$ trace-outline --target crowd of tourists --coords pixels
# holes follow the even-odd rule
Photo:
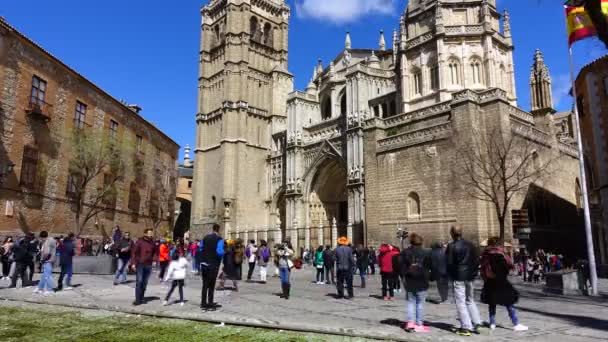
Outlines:
[[[353,299],[355,295],[353,287],[353,277],[358,274],[360,279],[360,288],[366,288],[366,277],[376,274],[376,264],[380,273],[382,300],[393,301],[396,293],[405,291],[407,320],[403,328],[410,332],[427,332],[431,329],[424,324],[424,308],[430,283],[436,281],[440,299],[437,304],[445,303],[448,299],[448,290],[451,282],[456,310],[461,326],[455,332],[463,337],[478,333],[482,323],[473,294],[473,282],[480,274],[484,282],[481,301],[489,306],[489,318],[486,325],[493,330],[496,326],[496,306],[505,306],[516,332],[528,329],[519,322],[514,305],[519,299],[518,293],[507,278],[518,266],[503,249],[498,238],[489,239],[488,246],[480,256],[474,244],[462,238],[463,232],[461,226],[453,226],[450,231],[453,240],[448,244],[434,243],[431,249],[423,248],[423,237],[415,232],[409,235],[409,244],[395,245],[383,244],[376,250],[362,246],[352,246],[346,237],[338,238],[336,247],[320,246],[312,252],[303,251],[302,258],[316,270],[315,284],[335,284],[337,298]],[[184,303],[184,284],[188,272],[202,276],[202,283],[200,308],[207,311],[221,307],[213,300],[217,280],[220,289],[226,289],[229,284],[231,290],[238,292],[238,284],[243,278],[243,264],[247,264],[246,281],[252,281],[256,266],[259,271],[259,283],[267,283],[268,267],[274,266],[275,273],[280,279],[281,297],[289,300],[291,289],[291,273],[297,265],[294,251],[289,241],[277,244],[271,249],[266,241],[224,240],[219,233],[220,227],[216,224],[211,232],[202,239],[190,241],[189,236],[173,242],[167,239],[155,240],[153,230],[147,229],[142,237],[134,241],[128,232],[121,232],[118,227],[113,231],[110,245],[106,248],[116,261],[116,270],[113,282],[115,286],[126,283],[129,269],[136,274],[134,306],[145,303],[145,293],[154,265],[158,265],[158,279],[169,286],[161,304],[168,305],[174,291],[178,289],[180,306]],[[41,277],[34,292],[49,295],[58,290],[71,290],[72,266],[77,247],[73,234],[55,239],[43,230],[37,239],[32,233],[14,241],[9,236],[0,247],[4,278],[10,279],[10,287],[15,287],[19,278],[23,287],[31,286],[35,263],[39,265]],[[550,269],[555,269],[551,258],[539,251],[533,259],[548,260]],[[54,288],[52,271],[57,263],[60,267],[59,280]]]

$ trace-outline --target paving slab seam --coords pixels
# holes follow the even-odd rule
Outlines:
[[[156,312],[156,313],[143,312],[132,309],[116,307],[108,307],[96,304],[85,305],[71,304],[60,304],[24,299],[16,299],[0,296],[0,300],[37,304],[41,304],[71,308],[91,310],[103,310],[111,312],[145,316],[147,317],[175,319],[219,324],[222,323],[235,326],[240,326],[256,328],[271,329],[275,330],[277,329],[298,332],[304,332],[328,335],[371,339],[388,341],[411,342],[421,342],[417,339],[411,339],[398,336],[384,336],[345,330],[339,330],[305,327],[292,324],[272,324],[260,323],[242,320],[226,319],[221,320],[212,318],[202,317],[187,317],[176,315]]]

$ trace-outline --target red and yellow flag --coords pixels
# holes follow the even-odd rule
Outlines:
[[[596,29],[588,14],[585,10],[584,6],[566,6],[566,11],[567,29],[569,40],[569,45],[571,45],[575,42],[581,40],[597,35]],[[601,0],[602,8],[603,13],[608,16],[608,0]]]

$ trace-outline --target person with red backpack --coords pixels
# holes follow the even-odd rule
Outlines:
[[[407,294],[407,321],[405,329],[410,332],[429,332],[430,328],[424,325],[423,318],[423,310],[429,285],[432,263],[430,252],[422,247],[423,239],[420,235],[413,233],[409,235],[411,246],[403,250],[400,255],[401,265],[400,264],[401,275],[405,281],[405,287]]]
[[[261,240],[261,245],[257,252],[258,264],[260,271],[260,278],[261,282],[265,284],[267,280],[267,267],[270,260],[271,255],[270,250],[267,246],[267,242],[265,240]]]
[[[514,267],[512,260],[504,251],[500,244],[500,239],[496,237],[488,239],[488,246],[483,253],[481,257],[480,268],[480,272],[484,282],[481,297],[481,301],[489,305],[489,325],[492,330],[496,328],[496,309],[497,305],[505,306],[514,326],[512,330],[519,331],[527,331],[528,327],[519,323],[516,311],[514,304],[518,301],[519,297],[518,293],[509,281],[508,278],[509,271]]]

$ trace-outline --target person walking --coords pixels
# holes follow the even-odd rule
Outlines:
[[[213,302],[215,286],[221,261],[224,255],[224,241],[219,234],[220,227],[219,224],[215,223],[212,228],[212,232],[206,235],[200,243],[198,251],[199,256],[202,282],[201,302],[200,307],[205,310],[214,310],[221,306]]]
[[[482,302],[488,304],[489,312],[489,321],[490,329],[494,330],[496,327],[496,309],[497,305],[505,306],[512,322],[514,331],[525,331],[529,328],[519,323],[519,322],[514,304],[518,301],[519,295],[508,279],[509,271],[514,268],[512,260],[504,251],[500,244],[500,238],[494,237],[488,240],[488,246],[484,251],[481,257],[481,274],[484,281],[481,297]]]
[[[356,265],[360,275],[361,283],[360,288],[364,289],[366,286],[366,279],[367,271],[369,264],[369,250],[360,244],[359,244],[355,252],[356,254]]]
[[[335,284],[334,268],[335,262],[335,258],[334,251],[332,250],[330,245],[326,245],[325,249],[323,252],[323,263],[325,271],[325,279],[326,283],[331,284]]]
[[[242,272],[243,264],[245,256],[245,248],[243,244],[243,240],[241,238],[237,238],[236,240],[235,247],[235,255],[234,257],[237,270],[238,278],[236,279],[241,280],[242,280]]]
[[[429,286],[429,281],[431,272],[432,260],[430,254],[426,249],[422,248],[423,240],[422,236],[412,232],[409,236],[410,242],[410,246],[401,252],[401,274],[405,281],[405,285],[407,304],[407,317],[406,330],[412,332],[429,332],[430,328],[424,325],[423,316],[426,297]]]
[[[382,296],[385,301],[392,300],[394,299],[394,282],[393,261],[393,257],[399,253],[392,246],[387,244],[382,244],[379,250],[380,254],[378,260],[381,273],[382,291]]]
[[[31,263],[32,257],[28,251],[28,247],[30,243],[31,238],[31,234],[26,234],[25,237],[18,241],[13,245],[13,256],[16,265],[14,273],[9,288],[16,288],[18,278],[21,278],[21,287],[24,288],[30,286],[31,283],[26,275],[26,270],[27,266]]]
[[[165,275],[164,282],[171,280],[172,284],[163,302],[163,306],[167,305],[172,293],[175,289],[177,287],[179,291],[180,300],[179,301],[180,305],[183,306],[184,302],[183,290],[186,274],[188,267],[188,261],[185,257],[183,251],[179,250],[172,256],[172,260]]]
[[[31,232],[26,234],[28,242],[27,247],[27,251],[29,255],[27,259],[28,263],[26,265],[28,281],[27,282],[30,286],[33,282],[33,276],[35,272],[35,266],[36,262],[40,260],[40,245],[39,241],[35,237],[34,233]]]
[[[251,281],[253,273],[255,268],[257,251],[257,247],[255,243],[255,240],[250,240],[245,250],[245,256],[247,259],[248,264],[249,268],[248,269],[247,282]]]
[[[54,286],[53,285],[52,271],[56,256],[56,248],[57,248],[55,239],[48,237],[48,231],[42,231],[39,235],[40,239],[42,243],[41,255],[42,271],[41,279],[37,287],[34,291],[34,293],[41,293],[46,296],[52,294]]]
[[[354,297],[353,284],[353,271],[356,266],[352,249],[349,245],[349,240],[345,237],[341,237],[337,240],[338,246],[335,252],[337,279],[337,294],[338,298],[343,298],[350,299]],[[344,292],[345,282],[348,293],[348,297],[344,297]]]
[[[238,293],[238,274],[235,259],[235,241],[231,239],[225,242],[223,260],[223,267],[221,272],[219,276],[220,284],[220,289],[225,289],[225,280],[231,280],[233,284],[232,290]]]
[[[291,283],[290,282],[290,275],[291,269],[294,265],[291,259],[294,253],[291,245],[289,242],[285,242],[279,246],[277,250],[278,264],[282,293],[281,298],[288,300],[290,296]]]
[[[152,271],[152,265],[154,260],[155,250],[155,244],[153,238],[154,234],[152,229],[146,229],[142,238],[138,239],[133,248],[130,263],[131,268],[136,270],[136,277],[135,300],[133,304],[135,307],[144,303],[144,297],[148,281]]]
[[[373,247],[369,247],[369,261],[370,275],[375,275],[376,272],[375,267],[377,260],[376,252]]]
[[[447,267],[446,260],[445,249],[441,243],[437,242],[432,245],[431,257],[432,263],[432,268],[431,279],[436,281],[437,285],[438,291],[440,298],[437,304],[440,304],[446,302],[448,298],[449,286],[449,278],[447,272]]]
[[[0,247],[0,258],[2,265],[2,276],[0,279],[10,279],[9,275],[11,266],[13,249],[13,238],[9,236],[4,241]]]
[[[117,263],[117,267],[114,278],[113,283],[116,286],[119,282],[124,284],[127,280],[127,274],[128,266],[131,256],[131,252],[134,244],[130,237],[130,232],[124,232],[122,238],[114,244],[114,253]]]
[[[447,266],[448,274],[453,282],[454,297],[460,323],[460,328],[455,332],[461,336],[471,336],[472,333],[479,333],[479,327],[481,323],[478,309],[474,299],[474,291],[473,282],[477,275],[479,265],[478,256],[474,245],[469,241],[463,239],[463,229],[461,225],[451,226],[450,233],[453,240],[448,246],[446,252]]]
[[[316,271],[316,283],[317,285],[324,284],[324,265],[323,250],[323,246],[319,246],[315,252],[314,257],[314,261],[313,263],[315,267]]]
[[[61,250],[59,251],[60,267],[60,275],[58,279],[57,290],[60,291],[63,289],[63,281],[65,276],[65,283],[66,287],[65,290],[72,290],[71,281],[73,273],[73,258],[75,254],[74,233],[70,232],[66,238],[65,237],[61,245]]]
[[[260,271],[260,280],[264,285],[267,280],[267,269],[271,256],[270,250],[267,246],[267,242],[265,240],[261,240],[261,245],[258,250],[257,255],[258,263]]]
[[[159,278],[161,282],[163,282],[164,276],[171,259],[170,258],[170,247],[166,240],[165,239],[161,239],[159,247],[159,255],[158,253],[160,267]]]

